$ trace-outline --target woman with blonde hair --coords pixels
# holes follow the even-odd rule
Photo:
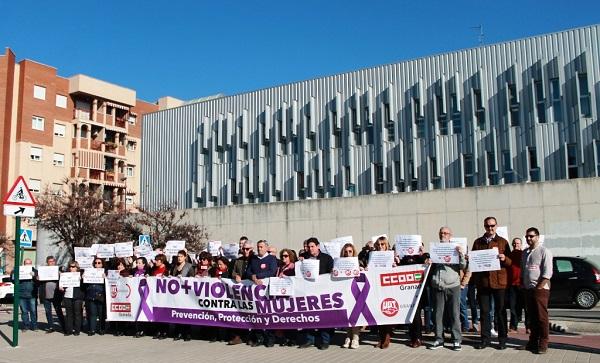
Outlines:
[[[388,348],[391,340],[391,336],[393,331],[393,325],[382,325],[378,326],[377,325],[379,338],[376,348],[384,349]],[[390,246],[387,237],[383,236],[379,236],[374,244],[375,251],[391,251]],[[392,266],[396,266],[395,262]]]
[[[346,348],[355,349],[359,348],[359,333],[362,327],[356,326],[355,327],[351,327],[347,329],[347,335],[343,344],[341,348]],[[340,257],[357,257],[358,254],[356,249],[352,243],[346,243],[341,250]]]

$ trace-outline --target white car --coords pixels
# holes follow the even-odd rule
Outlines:
[[[12,299],[14,295],[14,286],[11,279],[9,275],[0,275],[2,279],[0,283],[0,300],[12,300]]]

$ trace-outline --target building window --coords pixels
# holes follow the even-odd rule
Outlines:
[[[578,76],[579,90],[580,112],[581,116],[586,117],[591,117],[591,102],[589,90],[588,86],[587,73],[579,73]]]
[[[54,135],[58,137],[65,137],[66,131],[66,126],[61,124],[56,124],[55,122],[54,127]]]
[[[547,123],[545,108],[545,103],[543,83],[542,81],[535,81],[534,84],[536,104],[536,109],[539,123]]]
[[[475,108],[475,115],[477,123],[478,129],[482,131],[485,131],[486,122],[485,115],[485,110],[483,106],[483,102],[481,92],[481,90],[475,89],[472,91],[474,92]]]
[[[515,84],[508,84],[507,87],[508,90],[509,106],[510,122],[511,126],[520,126],[520,117],[518,97],[518,92]]]
[[[136,149],[136,142],[132,141],[127,141],[127,150],[130,151],[135,151]]]
[[[45,121],[43,117],[36,116],[32,116],[32,128],[35,130],[44,131],[44,121]]]
[[[594,143],[595,150],[596,168],[596,176],[600,176],[600,140],[595,140]]]
[[[528,147],[528,153],[529,167],[530,171],[529,172],[531,181],[540,181],[541,179],[541,174],[538,162],[537,156],[537,152],[535,147]]]
[[[35,99],[44,100],[46,99],[46,88],[42,86],[34,85],[33,95]]]
[[[560,85],[558,78],[554,78],[550,80],[551,99],[553,111],[553,121],[556,122],[562,121],[562,108],[561,104]]]
[[[132,205],[134,201],[133,200],[133,196],[126,196],[125,200],[127,205]]]
[[[504,182],[508,184],[514,182],[514,174],[512,162],[512,158],[509,150],[505,150],[503,151],[502,152],[502,158],[504,174]]]
[[[54,183],[53,182],[51,191],[53,195],[61,195],[63,191],[63,185],[59,183]]]
[[[56,105],[57,107],[66,109],[67,107],[67,98],[66,96],[57,94],[56,97]]]
[[[384,169],[382,164],[378,163],[373,165],[374,167],[375,179],[374,177],[375,185],[375,190],[376,194],[383,194],[384,190]]]
[[[135,125],[136,123],[136,117],[137,116],[129,115],[128,119],[128,123],[132,125]]]
[[[42,159],[42,148],[32,146],[31,148],[30,146],[30,160],[37,161],[41,161]]]
[[[41,190],[41,180],[39,179],[32,179],[30,178],[28,183],[29,189],[32,193],[39,193]]]
[[[578,161],[577,163],[578,157],[577,158],[578,151],[577,144],[567,144],[567,158],[568,178],[571,179],[578,178]]]
[[[53,158],[53,165],[56,166],[63,167],[64,165],[64,154],[58,153],[54,153]]]
[[[134,166],[132,165],[128,165],[126,169],[126,176],[129,177],[133,177],[134,175]]]
[[[465,186],[474,186],[474,175],[475,167],[473,157],[471,154],[465,154],[464,153],[463,158],[464,181]]]

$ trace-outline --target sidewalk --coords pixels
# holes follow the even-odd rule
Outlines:
[[[265,362],[300,361],[315,361],[338,362],[361,361],[367,362],[375,360],[379,363],[388,362],[426,361],[479,362],[579,362],[600,362],[600,335],[560,335],[552,334],[550,348],[547,355],[538,355],[523,351],[511,349],[526,342],[527,337],[523,331],[509,335],[509,348],[504,351],[489,348],[482,350],[472,348],[478,337],[472,334],[465,335],[462,352],[455,352],[449,349],[428,350],[424,347],[413,349],[406,346],[406,334],[402,331],[398,330],[389,349],[382,350],[374,348],[376,336],[361,332],[361,347],[356,350],[340,349],[339,345],[343,339],[343,333],[338,330],[329,350],[321,351],[315,348],[301,349],[294,347],[252,348],[246,345],[228,346],[224,343],[210,343],[204,340],[193,340],[189,342],[166,340],[158,341],[148,337],[137,339],[129,336],[117,337],[110,335],[88,337],[87,335],[65,337],[59,333],[47,334],[43,331],[19,333],[19,348],[13,348],[9,345],[12,338],[12,315],[2,311],[0,315],[0,362],[39,362],[42,358],[45,363],[87,362],[120,362],[145,361],[174,363],[179,362],[189,363],[200,359],[212,362],[256,361]],[[428,335],[425,340],[430,343],[434,338]],[[46,324],[39,323],[42,329]]]

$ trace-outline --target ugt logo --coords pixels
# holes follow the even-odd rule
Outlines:
[[[395,299],[391,298],[386,298],[381,302],[380,309],[383,314],[388,317],[392,317],[396,315],[399,311],[399,305],[397,301]]]

